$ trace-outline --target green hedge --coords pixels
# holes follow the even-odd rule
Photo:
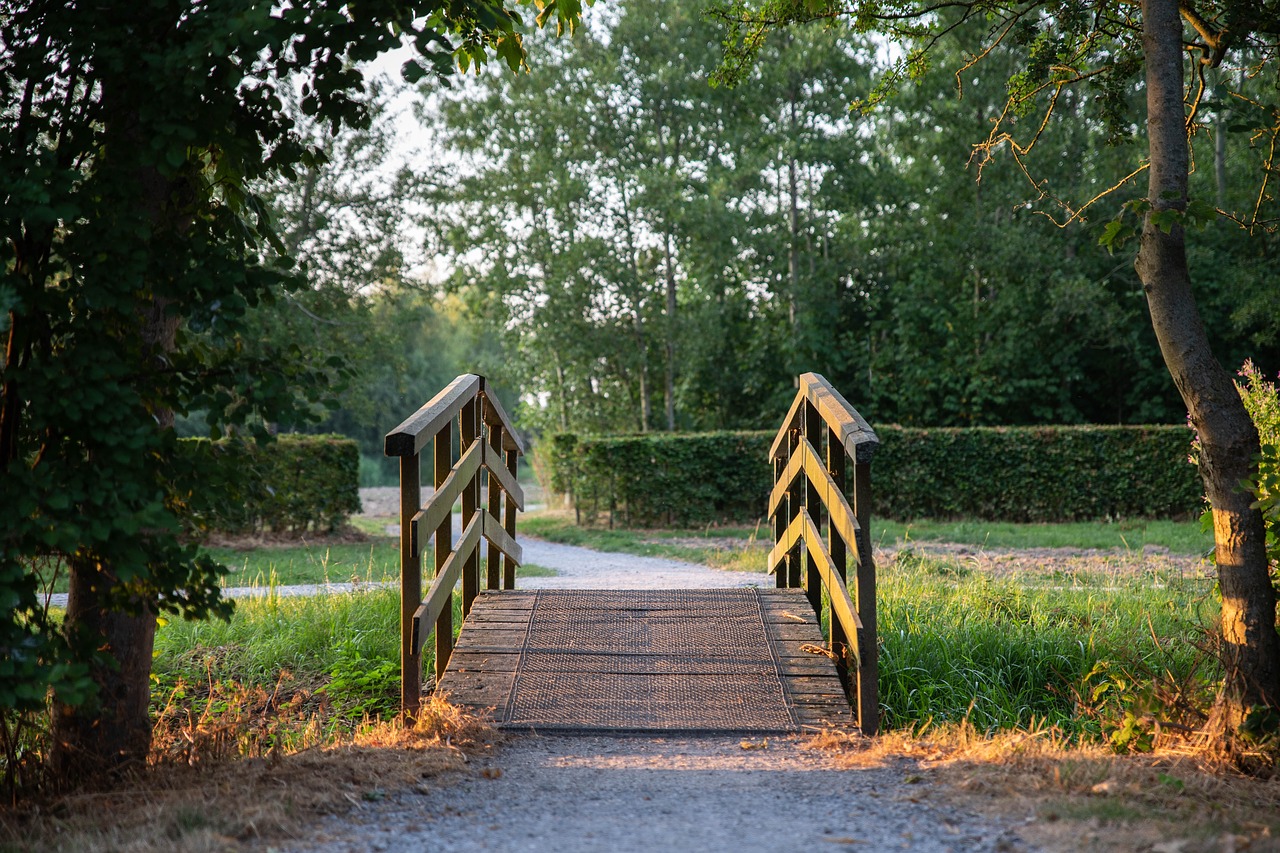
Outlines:
[[[356,442],[342,436],[285,434],[266,444],[234,440],[183,439],[179,441],[171,494],[194,535],[212,531],[240,534],[269,530],[296,534],[308,531],[333,531],[361,507],[358,489],[359,451]]]
[[[1100,426],[920,429],[891,426],[876,428],[882,443],[871,466],[874,514],[896,519],[961,517],[1022,522],[1046,522],[1128,517],[1182,517],[1199,511],[1203,492],[1195,467],[1187,461],[1190,433],[1185,426]],[[763,516],[772,475],[766,456],[774,434],[756,431],[597,438],[555,435],[540,448],[555,492],[570,494],[577,508],[588,515],[611,511],[624,523],[640,525],[684,525],[723,521],[753,521]]]

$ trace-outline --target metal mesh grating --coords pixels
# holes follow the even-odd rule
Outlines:
[[[796,730],[797,722],[765,629],[756,590],[595,591],[591,590],[541,590],[537,594],[509,699],[501,721],[506,726],[562,731],[659,731],[767,733]]]

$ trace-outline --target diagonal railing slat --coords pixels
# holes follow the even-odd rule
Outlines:
[[[479,589],[512,589],[522,552],[515,539],[517,513],[524,505],[524,495],[517,478],[518,457],[525,453],[524,445],[483,376],[464,373],[385,436],[385,455],[400,457],[401,581],[401,704],[404,715],[414,717],[420,708],[422,684],[422,651],[430,635],[434,634],[436,684],[442,678],[452,652],[454,639],[453,604],[455,589],[461,581],[461,609],[464,620]],[[435,572],[425,597],[422,593],[422,557],[427,538],[433,539]],[[423,504],[421,491],[422,459],[425,454],[431,459],[433,493]],[[452,540],[452,506],[461,501],[463,531],[456,545]],[[483,570],[481,540],[489,543],[487,565]],[[487,506],[482,506],[482,492],[488,490]]]
[[[776,478],[767,503],[774,533],[774,543],[767,560],[778,587],[803,587],[816,611],[825,599],[830,610],[829,641],[846,688],[854,703],[861,729],[870,735],[878,729],[877,652],[874,563],[867,533],[870,516],[870,462],[879,441],[870,425],[822,376],[808,372],[799,377],[799,389],[768,452]],[[852,504],[846,494],[846,460],[853,460]],[[846,576],[846,556],[854,557],[853,593]],[[820,452],[826,448],[826,465]],[[825,522],[827,538],[821,533]]]

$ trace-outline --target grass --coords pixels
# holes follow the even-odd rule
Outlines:
[[[957,572],[949,561],[902,551],[894,564],[878,567],[881,702],[888,729],[967,720],[982,732],[1047,724],[1089,739],[1112,735],[1127,712],[1142,713],[1155,702],[1153,677],[1173,685],[1194,685],[1214,678],[1216,670],[1199,651],[1215,608],[1210,580],[1112,576],[1059,587]],[[1135,730],[1129,737],[1142,738],[1145,732]]]
[[[1049,524],[1018,524],[1002,522],[921,520],[909,523],[873,520],[873,542],[891,544],[897,540],[937,541],[991,548],[1056,548],[1118,550],[1122,552],[1141,552],[1145,546],[1164,548],[1175,554],[1201,555],[1213,548],[1212,534],[1201,529],[1198,521],[1177,522],[1164,520],[1131,520],[1116,522],[1084,522]]]
[[[373,583],[398,580],[400,572],[399,541],[389,538],[382,538],[362,543],[326,543],[268,546],[248,550],[224,547],[206,548],[202,551],[229,568],[221,583],[227,587],[264,586],[272,583],[280,585],[322,584],[332,582],[360,582]]]

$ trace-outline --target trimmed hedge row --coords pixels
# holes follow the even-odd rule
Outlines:
[[[267,444],[234,440],[183,439],[179,441],[172,494],[193,535],[214,531],[239,534],[269,530],[296,534],[308,531],[333,531],[361,507],[358,488],[359,454],[357,442],[342,436],[286,434]]]
[[[882,443],[871,465],[874,515],[897,519],[961,517],[1022,522],[1050,522],[1126,517],[1182,517],[1199,511],[1203,493],[1196,468],[1187,461],[1190,433],[1185,426],[1101,426],[950,428],[927,429],[890,426],[876,428]],[[539,447],[550,473],[550,489],[570,496],[581,513],[612,512],[629,525],[682,525],[724,521],[752,521],[763,517],[773,474],[766,459],[773,432],[719,432],[599,438],[556,435]]]

